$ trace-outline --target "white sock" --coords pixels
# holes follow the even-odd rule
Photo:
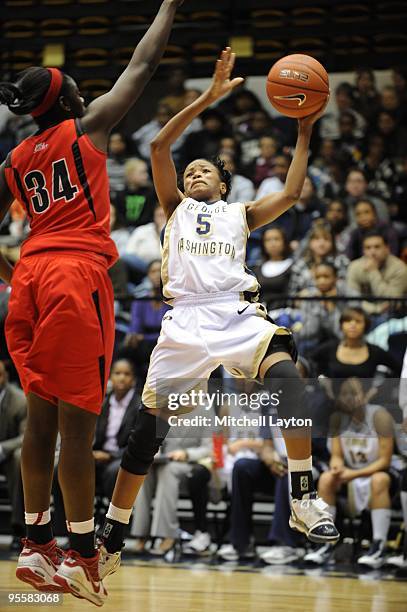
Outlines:
[[[25,512],[25,525],[44,525],[50,522],[51,518],[50,513],[50,509],[42,512],[36,513],[31,513]]]
[[[128,509],[122,509],[117,507],[110,503],[108,511],[105,517],[124,524],[129,524],[132,511],[132,508]]]
[[[328,510],[331,515],[333,520],[335,521],[336,517],[337,509],[335,505],[328,505]]]
[[[391,514],[391,510],[387,508],[381,508],[377,509],[371,509],[372,522],[373,540],[379,540],[386,543],[389,529],[390,525]]]
[[[308,457],[310,458],[298,460],[287,457],[288,465],[289,472],[304,472],[311,471],[312,473],[312,456]]]
[[[94,518],[93,518],[86,521],[78,522],[66,521],[67,529],[69,533],[83,534],[88,533],[94,531]]]

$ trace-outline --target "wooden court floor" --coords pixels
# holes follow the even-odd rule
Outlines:
[[[197,564],[190,569],[133,565],[123,565],[117,573],[106,580],[109,597],[102,609],[106,612],[263,612],[407,612],[407,583],[399,581],[382,581],[372,578],[366,579],[333,578],[321,576],[317,573],[310,575],[279,575],[266,570],[260,573],[233,571],[228,568],[214,570]],[[6,603],[8,592],[34,592],[14,577],[15,561],[0,561],[0,612],[9,612],[13,609],[28,611],[37,608],[44,612],[69,610],[73,612],[82,612],[86,610],[97,610],[95,605],[65,595],[62,605],[11,606]]]

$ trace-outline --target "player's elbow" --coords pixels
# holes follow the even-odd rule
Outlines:
[[[284,191],[284,196],[286,200],[289,205],[292,205],[298,201],[300,197],[301,191],[301,189],[289,189],[285,188]]]
[[[159,134],[151,141],[150,145],[150,149],[152,154],[156,154],[160,152],[164,148],[163,145],[164,144],[162,138],[161,139]]]

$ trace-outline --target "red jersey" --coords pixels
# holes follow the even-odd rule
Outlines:
[[[26,139],[11,151],[7,159],[5,169],[6,181],[13,196],[25,206],[30,223],[31,233],[22,245],[21,256],[57,249],[69,249],[94,252],[106,256],[109,267],[118,259],[117,248],[110,237],[110,207],[109,186],[106,165],[106,154],[97,148],[83,130],[79,120],[70,119],[49,128]]]

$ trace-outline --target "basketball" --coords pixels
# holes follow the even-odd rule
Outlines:
[[[275,63],[268,74],[266,88],[268,97],[273,107],[285,116],[299,118],[312,114],[320,109],[325,102],[329,93],[329,78],[325,69],[317,60],[310,56],[299,54],[293,54],[284,57]]]

